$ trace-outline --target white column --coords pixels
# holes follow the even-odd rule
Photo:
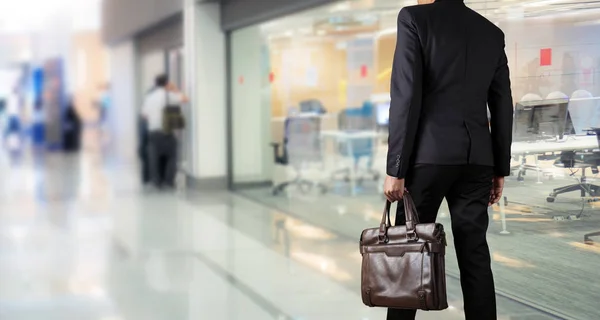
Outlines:
[[[110,92],[112,103],[107,113],[110,130],[107,130],[111,135],[110,139],[119,155],[128,158],[135,157],[137,149],[137,118],[138,102],[136,98],[136,75],[135,71],[136,61],[136,56],[135,45],[132,39],[111,48],[109,53],[110,57]]]
[[[184,28],[185,50],[184,59],[186,83],[186,90],[190,97],[190,116],[188,130],[189,145],[192,149],[187,160],[188,172],[193,178],[202,180],[206,179],[225,178],[227,173],[226,122],[226,67],[225,34],[221,31],[220,18],[220,3],[198,3],[194,0],[185,0],[184,11]]]

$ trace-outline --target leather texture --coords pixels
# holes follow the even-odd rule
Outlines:
[[[162,122],[164,132],[169,134],[176,130],[183,130],[185,127],[185,119],[182,112],[180,105],[174,105],[169,102],[169,96],[168,91],[165,90],[165,94],[166,98],[165,97],[166,104],[163,110],[163,124]]]
[[[446,288],[445,263],[445,254],[446,240],[443,225],[435,223],[420,224],[418,218],[415,205],[410,195],[406,193],[403,200],[405,208],[406,220],[406,225],[400,226],[391,226],[390,217],[391,202],[387,201],[379,228],[366,229],[362,233],[360,243],[360,251],[362,255],[361,287],[363,304],[372,307],[384,307],[398,309],[442,310],[448,308]]]

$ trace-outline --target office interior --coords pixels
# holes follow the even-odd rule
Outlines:
[[[377,225],[383,205],[382,188],[385,171],[390,76],[395,44],[397,8],[415,1],[372,0],[368,1],[342,1],[234,31],[230,35],[231,137],[232,184],[239,194],[325,227],[346,238],[357,239],[364,226]],[[526,301],[540,309],[567,318],[592,319],[597,313],[596,303],[600,300],[600,283],[596,278],[596,266],[600,265],[600,182],[598,178],[600,159],[600,124],[600,46],[597,35],[600,30],[600,4],[594,2],[560,1],[466,1],[467,5],[487,17],[505,32],[515,107],[512,174],[507,180],[503,202],[489,209],[491,220],[489,236],[498,291],[519,301]],[[448,250],[448,274],[459,275],[452,250]],[[449,211],[443,204],[438,219],[450,229]]]

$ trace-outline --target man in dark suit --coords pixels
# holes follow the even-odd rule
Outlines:
[[[402,8],[398,17],[397,44],[392,71],[389,146],[387,164],[387,175],[384,187],[385,196],[392,202],[401,200],[406,187],[415,200],[421,223],[434,223],[442,200],[446,198],[450,209],[454,241],[460,270],[466,319],[489,320],[496,319],[495,291],[489,250],[486,237],[489,220],[487,207],[499,201],[503,190],[504,177],[510,175],[510,167],[513,111],[507,58],[504,49],[504,34],[500,29],[483,17],[465,6],[462,0],[419,0],[422,5]],[[416,310],[389,309],[388,319],[415,319]],[[395,221],[399,224],[406,222],[401,207]],[[491,119],[488,123],[488,107]]]

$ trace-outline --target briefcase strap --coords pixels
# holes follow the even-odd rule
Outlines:
[[[403,203],[405,210],[406,221],[407,237],[408,241],[418,241],[418,236],[416,233],[416,225],[420,223],[419,221],[418,214],[416,210],[416,206],[410,194],[406,190],[403,199]],[[390,215],[391,203],[388,199],[386,202],[381,221],[380,225],[379,236],[379,241],[385,243],[388,241],[387,231],[390,226],[391,228],[391,220]]]

